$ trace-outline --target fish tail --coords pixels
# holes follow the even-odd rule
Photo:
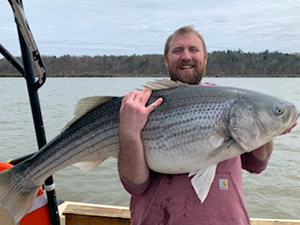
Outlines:
[[[27,189],[26,191],[22,190],[18,184],[14,183],[12,177],[13,171],[14,173],[14,168],[11,168],[0,173],[0,209],[1,207],[11,215],[14,220],[16,224],[28,213],[32,206],[35,197],[39,188],[39,187],[33,188],[35,189],[28,191]]]

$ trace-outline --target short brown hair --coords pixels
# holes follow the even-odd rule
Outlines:
[[[206,56],[207,52],[206,45],[204,39],[201,34],[197,31],[191,26],[185,26],[176,30],[173,34],[169,36],[165,44],[164,55],[164,57],[167,57],[169,50],[169,45],[173,37],[180,35],[186,34],[189,33],[193,33],[197,35],[202,42],[203,46],[203,49]]]

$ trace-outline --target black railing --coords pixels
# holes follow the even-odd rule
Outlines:
[[[0,44],[0,53],[21,73],[26,80],[29,97],[32,113],[35,129],[38,146],[40,150],[46,143],[46,139],[42,116],[38,94],[38,89],[46,82],[46,72],[41,58],[36,46],[32,35],[26,20],[21,0],[8,0],[11,5],[14,14],[17,27],[21,51],[23,63],[23,65]],[[52,176],[45,181],[45,187],[47,195],[49,212],[51,223],[53,225],[59,225],[60,223],[54,184]],[[12,164],[16,164],[32,156],[32,154],[10,161]],[[39,76],[37,80],[35,73]]]

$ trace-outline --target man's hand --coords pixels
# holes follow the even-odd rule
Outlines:
[[[145,125],[147,121],[149,114],[157,107],[162,103],[162,98],[157,99],[155,102],[147,106],[145,106],[151,95],[151,90],[147,89],[143,89],[142,91],[134,91],[128,94],[123,98],[120,110],[120,124],[119,128],[120,146],[120,150],[118,160],[118,169],[121,176],[122,176],[134,184],[137,185],[143,184],[149,177],[149,169],[145,159],[144,150],[141,138],[141,132]]]
[[[134,91],[128,94],[126,94],[122,101],[122,104],[120,110],[120,134],[124,135],[128,137],[139,136],[141,132],[147,121],[148,115],[157,107],[162,103],[162,98],[157,99],[155,102],[146,107],[146,104],[149,99],[151,95],[151,89],[144,89],[141,91]]]
[[[264,161],[265,160],[269,157],[273,150],[273,146],[274,144],[272,139],[271,141],[267,143],[259,148],[253,151],[252,152],[253,155],[260,160]],[[287,129],[279,135],[281,135],[286,134],[290,132],[291,132],[292,129],[297,125],[297,121],[295,121],[295,122],[291,127]]]

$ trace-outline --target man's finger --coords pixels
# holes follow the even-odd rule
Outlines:
[[[125,99],[126,102],[129,102],[136,101],[138,97],[139,91],[132,91],[129,93],[125,95],[127,95]]]
[[[158,98],[158,99],[147,107],[149,113],[150,113],[156,108],[163,102],[163,99],[162,98]]]
[[[142,90],[142,94],[140,99],[140,103],[143,105],[147,105],[146,104],[148,101],[151,95],[151,90],[146,88]]]
[[[126,93],[122,100],[123,103],[128,99],[129,93]]]

